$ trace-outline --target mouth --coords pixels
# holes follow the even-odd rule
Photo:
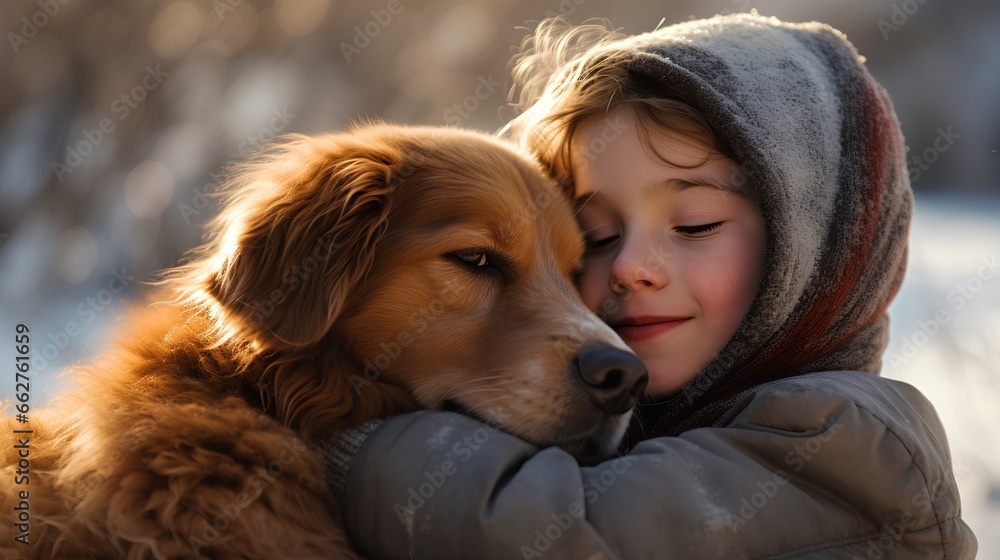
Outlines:
[[[690,317],[663,317],[641,316],[639,317],[627,317],[609,324],[614,331],[624,340],[638,341],[648,339],[669,332],[690,320]]]

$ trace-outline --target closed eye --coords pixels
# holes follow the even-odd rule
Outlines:
[[[692,226],[679,226],[675,227],[675,230],[690,237],[701,237],[721,226],[725,222],[721,222]]]
[[[615,242],[620,236],[616,235],[597,240],[585,239],[585,252],[591,252],[596,251],[608,246]]]

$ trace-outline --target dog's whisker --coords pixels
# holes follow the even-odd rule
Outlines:
[[[497,375],[482,377],[478,377],[462,381],[459,385],[455,386],[454,389],[459,390],[468,385],[478,386],[487,381],[500,380],[510,380],[509,372],[507,375]],[[501,372],[505,370],[497,370]]]
[[[484,407],[495,402],[515,397],[511,394],[506,394],[490,399],[473,403],[466,406],[474,412],[477,412]]]
[[[480,392],[491,392],[489,391],[498,392],[503,392],[507,390],[503,388],[487,387],[482,388],[475,388],[463,391],[462,396]]]

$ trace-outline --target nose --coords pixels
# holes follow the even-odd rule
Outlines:
[[[647,288],[660,289],[668,283],[667,258],[670,254],[663,251],[662,244],[655,248],[652,242],[648,243],[640,239],[634,239],[622,251],[615,260],[611,268],[609,282],[612,292],[621,293]]]
[[[647,387],[648,375],[645,367],[638,357],[633,354],[603,342],[596,342],[581,348],[574,357],[572,364],[573,374],[583,382],[583,387],[593,400],[596,406],[609,414],[621,414],[630,410],[636,402],[638,395]]]

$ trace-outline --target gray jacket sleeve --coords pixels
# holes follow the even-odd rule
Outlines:
[[[876,557],[883,558],[974,558],[975,538],[960,517],[960,507],[944,434],[929,403],[912,387],[866,374],[827,372],[775,383],[760,390],[725,427],[693,429],[679,437],[656,438],[640,443],[627,455],[590,467],[580,467],[572,456],[556,448],[540,449],[470,418],[447,412],[417,412],[388,420],[364,443],[349,472],[345,501],[345,523],[360,551],[372,558],[596,559],[601,558],[757,558],[783,554],[804,558]]]

